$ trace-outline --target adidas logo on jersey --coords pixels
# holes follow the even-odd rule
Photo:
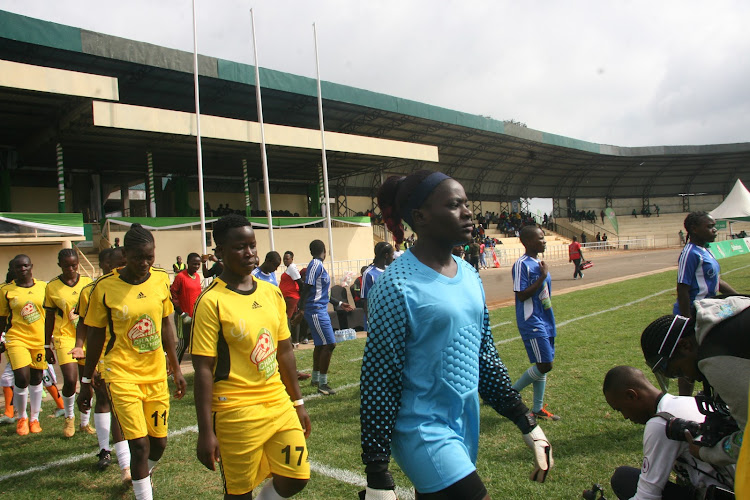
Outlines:
[[[77,295],[78,293],[75,289],[72,293],[72,295]]]
[[[146,295],[142,293],[144,292],[139,292],[138,296],[137,297],[138,299],[145,298],[146,298]]]
[[[252,305],[252,309],[255,309],[263,307],[255,301],[254,301]]]

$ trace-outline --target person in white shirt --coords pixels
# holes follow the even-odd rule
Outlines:
[[[693,397],[675,396],[662,392],[649,381],[641,370],[628,366],[617,366],[609,371],[604,379],[603,390],[607,403],[616,411],[620,412],[624,418],[645,426],[643,438],[643,449],[644,457],[641,469],[625,466],[618,467],[611,479],[612,490],[619,499],[641,500],[702,498],[706,489],[712,485],[731,490],[734,483],[734,466],[713,466],[692,456],[687,442],[668,439],[665,430],[667,421],[671,416],[691,421],[703,422],[705,417],[699,410]],[[672,470],[678,476],[678,483],[669,482],[669,477]]]

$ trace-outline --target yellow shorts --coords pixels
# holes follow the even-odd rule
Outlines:
[[[69,337],[63,337],[57,338],[56,336],[53,340],[53,344],[55,349],[57,364],[62,365],[72,363],[77,363],[83,367],[85,364],[85,359],[77,360],[67,353],[72,350],[75,346],[76,339]],[[84,354],[85,352],[85,345],[84,347]]]
[[[250,492],[272,473],[276,475],[297,479],[310,479],[310,467],[304,434],[296,411],[288,401],[275,404],[260,404],[228,410],[213,413],[214,431],[218,439],[221,456],[220,463],[226,494],[240,495]]]
[[[23,368],[30,365],[34,369],[44,370],[48,367],[45,357],[45,349],[31,349],[20,345],[18,346],[7,346],[7,353],[12,369],[15,370]]]
[[[169,414],[169,399],[168,384],[166,380],[160,382],[144,384],[139,384],[123,382],[111,382],[106,384],[113,410],[118,420],[125,439],[131,440],[149,436],[158,438],[167,437]]]

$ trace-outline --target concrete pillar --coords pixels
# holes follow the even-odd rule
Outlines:
[[[91,174],[90,208],[92,220],[97,221],[102,221],[102,197],[101,174]]]
[[[121,208],[123,216],[130,216],[129,188],[129,184],[127,182],[123,182],[120,189],[121,193]]]
[[[156,204],[154,183],[153,164],[153,157],[150,151],[147,154],[147,197],[149,205],[149,213],[150,217],[155,218],[156,216]]]
[[[64,173],[63,152],[61,144],[57,143],[56,147],[57,169],[58,193],[58,213],[66,213],[65,191],[64,178]]]

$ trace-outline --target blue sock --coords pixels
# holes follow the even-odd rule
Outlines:
[[[534,383],[544,377],[544,375],[538,369],[536,365],[532,365],[528,370],[524,372],[521,376],[513,385],[512,388],[519,392],[524,388],[532,383]]]
[[[327,374],[322,374],[322,372],[319,376],[319,385],[326,385],[327,383]]]
[[[546,374],[542,374],[541,378],[533,382],[533,412],[539,412],[543,408],[543,404],[544,396],[546,385]]]
[[[314,382],[318,382],[319,380],[320,375],[319,371],[312,371],[311,377],[311,381]]]

